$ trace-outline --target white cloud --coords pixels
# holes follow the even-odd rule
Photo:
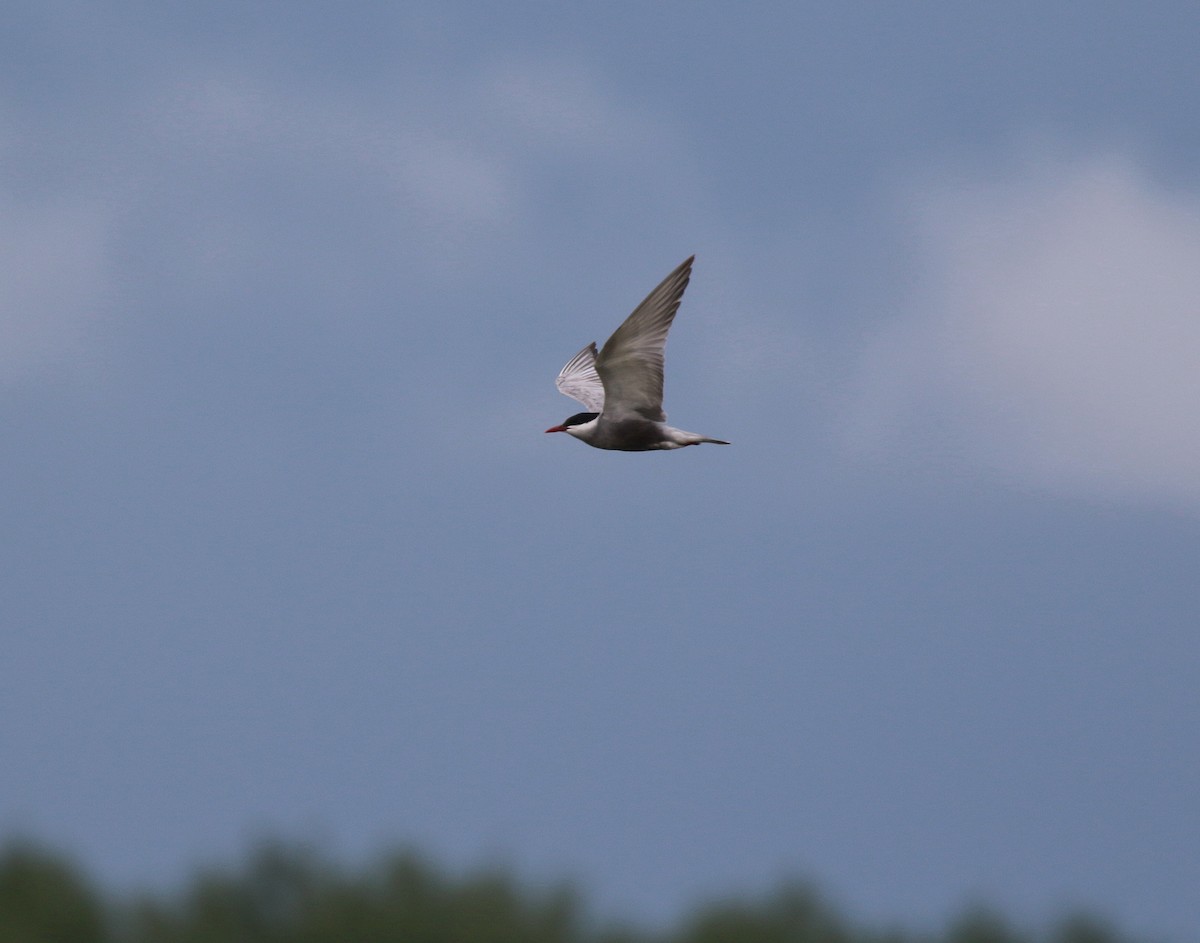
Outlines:
[[[102,297],[108,282],[106,260],[109,239],[105,213],[86,203],[65,203],[26,208],[6,206],[0,216],[0,330],[0,382],[11,382],[83,355],[90,321],[99,315]]]
[[[664,126],[663,117],[646,114],[628,102],[620,102],[609,92],[604,81],[579,64],[562,60],[509,58],[490,69],[480,82],[480,96],[487,112],[505,123],[511,130],[541,150],[569,154],[588,163],[646,157],[664,158],[677,148]]]
[[[520,194],[508,178],[510,160],[469,135],[483,107],[471,105],[472,95],[455,91],[467,104],[449,120],[440,112],[437,92],[397,106],[296,92],[273,84],[268,77],[225,68],[166,73],[139,94],[110,102],[112,120],[92,123],[81,116],[54,119],[70,130],[73,147],[48,162],[41,156],[60,129],[51,121],[9,120],[0,125],[0,148],[11,171],[0,190],[0,382],[75,365],[95,357],[94,321],[105,316],[121,319],[144,304],[147,292],[189,294],[198,288],[247,283],[275,259],[277,272],[296,265],[313,269],[329,258],[344,266],[346,231],[389,245],[461,279],[460,257],[495,239],[519,209]],[[358,221],[364,197],[381,210],[368,224]],[[304,232],[306,238],[284,243],[281,233]],[[472,98],[482,100],[477,76]]]
[[[1200,510],[1200,194],[1172,192],[1153,183],[1128,160],[1110,158],[1038,167],[1002,181],[960,182],[924,190],[916,200],[918,286],[905,312],[878,336],[864,364],[857,442],[902,448],[902,439],[953,452],[1039,485],[1108,496],[1159,501]]]
[[[500,217],[513,197],[502,160],[462,134],[453,132],[439,111],[446,106],[446,96],[433,90],[422,96],[405,95],[403,104],[383,109],[367,101],[300,94],[273,86],[263,78],[237,73],[211,74],[185,79],[170,87],[152,111],[153,120],[169,145],[190,147],[198,154],[229,161],[234,166],[253,163],[321,166],[329,178],[366,173],[401,204],[453,223],[475,224]]]
[[[25,148],[15,155],[33,185],[10,190],[0,181],[0,207],[19,198],[24,212],[6,214],[0,233],[13,263],[0,276],[0,369],[7,375],[35,363],[60,362],[70,348],[90,344],[85,328],[98,302],[114,321],[113,346],[121,345],[121,323],[199,316],[209,290],[223,309],[241,294],[282,298],[291,291],[337,318],[329,300],[403,292],[411,318],[441,320],[447,309],[437,292],[469,285],[531,296],[528,326],[561,320],[561,310],[588,282],[577,273],[594,259],[621,272],[656,257],[635,288],[618,292],[614,316],[687,253],[700,250],[712,286],[728,240],[713,213],[689,141],[670,121],[589,69],[555,57],[508,56],[463,73],[417,82],[399,71],[388,95],[349,87],[296,85],[252,64],[175,62],[134,89],[117,88],[100,121],[67,113],[51,128],[35,117],[7,140],[37,141],[65,127],[74,144],[48,166],[36,156],[46,147]],[[706,309],[695,298],[689,316],[699,321]],[[758,337],[754,350],[770,348],[769,338]]]
[[[395,179],[408,196],[436,216],[462,224],[497,222],[512,208],[514,197],[505,169],[490,156],[460,141],[455,141],[426,129],[397,135],[394,167]]]

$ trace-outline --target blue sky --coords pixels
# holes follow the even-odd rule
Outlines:
[[[61,845],[114,885],[171,881],[267,832],[318,839],[350,857],[410,841],[453,866],[502,859],[529,875],[578,878],[601,910],[659,922],[708,893],[763,889],[785,875],[809,876],[855,916],[929,927],[982,899],[1030,922],[1083,906],[1168,941],[1190,939],[1200,921],[1200,618],[1200,176],[1200,9],[1191,3],[466,5],[462,4],[10,4],[0,59],[0,484],[5,655],[0,666],[0,829]],[[660,454],[604,453],[541,431],[577,409],[552,386],[559,367],[587,341],[601,341],[665,274],[692,252],[698,261],[667,351],[666,407],[673,423],[735,444]]]

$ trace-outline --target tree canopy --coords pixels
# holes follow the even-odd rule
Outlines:
[[[265,842],[232,867],[198,871],[179,888],[157,893],[105,893],[67,858],[25,842],[11,842],[0,850],[0,943],[308,943],[705,943],[1132,943],[1099,920],[1076,914],[1039,933],[1016,928],[992,910],[971,909],[939,932],[881,931],[853,924],[806,884],[791,882],[753,899],[730,898],[702,904],[670,930],[656,931],[599,920],[587,913],[579,894],[566,883],[546,889],[525,884],[503,869],[484,869],[461,875],[451,874],[410,851],[395,851],[358,867],[345,867],[306,845]]]

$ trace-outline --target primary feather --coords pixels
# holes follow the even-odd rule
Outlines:
[[[667,418],[662,408],[663,386],[664,348],[668,333],[689,280],[694,255],[683,262],[653,290],[610,337],[595,359],[595,369],[603,384],[607,414],[615,418],[632,415],[659,422]]]
[[[598,413],[603,410],[605,399],[605,390],[601,379],[596,369],[597,348],[594,342],[581,349],[562,369],[556,380],[556,386],[561,392],[583,404],[589,411]]]

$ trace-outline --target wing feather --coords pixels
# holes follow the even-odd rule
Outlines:
[[[605,389],[596,367],[597,348],[594,342],[581,349],[562,369],[556,379],[556,386],[561,392],[583,404],[589,411],[598,413],[603,410],[605,399]]]
[[[694,255],[683,262],[651,292],[612,335],[594,359],[594,370],[602,382],[607,414],[617,417],[631,414],[655,421],[665,421],[666,415],[662,408],[664,348],[668,333],[690,278]]]

